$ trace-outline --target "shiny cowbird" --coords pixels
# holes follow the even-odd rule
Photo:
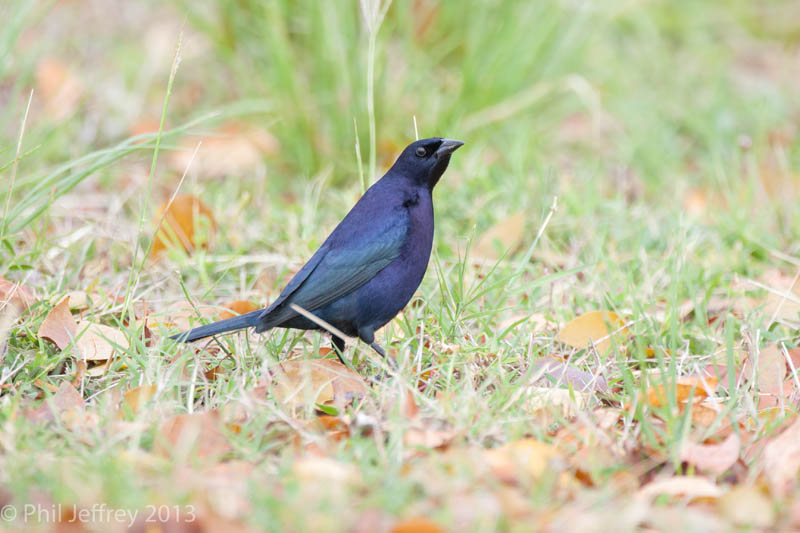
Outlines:
[[[406,147],[389,171],[370,187],[304,266],[296,274],[269,307],[199,327],[172,337],[177,340],[188,342],[218,334],[252,327],[259,333],[276,327],[308,330],[325,329],[321,324],[304,316],[303,309],[346,335],[359,338],[385,358],[385,351],[375,341],[373,334],[401,311],[409,301],[423,279],[431,254],[434,226],[432,191],[447,167],[452,153],[462,145],[461,141],[438,138],[430,138],[417,141]],[[331,330],[333,344],[340,358],[344,348],[344,339]]]

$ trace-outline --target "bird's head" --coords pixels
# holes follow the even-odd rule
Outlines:
[[[407,146],[398,158],[391,169],[401,173],[421,185],[425,185],[432,190],[448,166],[451,154],[465,143],[460,141],[440,138],[429,138],[416,141]]]

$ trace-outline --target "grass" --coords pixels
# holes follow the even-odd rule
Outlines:
[[[0,9],[7,23],[0,33],[0,205],[7,206],[0,227],[0,276],[36,289],[36,302],[14,323],[0,371],[0,466],[3,499],[20,509],[32,502],[142,510],[164,504],[195,512],[206,529],[240,526],[272,530],[380,530],[422,516],[449,530],[503,530],[605,527],[701,530],[758,527],[795,528],[790,497],[768,484],[761,451],[795,416],[798,387],[781,396],[778,414],[760,405],[759,375],[732,380],[772,344],[798,345],[796,318],[775,312],[767,296],[797,273],[799,248],[796,60],[797,32],[785,23],[798,13],[791,1],[759,6],[743,1],[678,3],[478,2],[471,3],[393,2],[380,26],[369,32],[360,4],[300,1],[176,2],[168,6],[121,4],[109,23],[108,4],[85,10],[69,3],[35,5],[15,0]],[[415,118],[420,136],[441,135],[466,141],[435,191],[437,235],[428,273],[411,305],[376,336],[401,362],[401,373],[338,411],[348,438],[320,428],[312,398],[291,409],[268,378],[281,359],[317,357],[325,335],[277,331],[263,337],[238,335],[198,350],[167,341],[176,302],[218,306],[237,299],[266,305],[353,204],[367,182],[373,182],[415,133]],[[676,382],[714,362],[728,369],[714,396],[746,441],[738,464],[716,477],[680,459],[684,443],[720,439],[726,423],[700,424],[679,404]],[[131,341],[99,376],[81,375],[71,347],[60,351],[36,333],[55,301],[75,289],[90,295],[81,317],[121,329]],[[157,207],[177,191],[201,197],[215,216],[216,236],[192,254],[173,246],[158,261],[146,259],[158,223]],[[531,385],[540,359],[553,354],[609,381],[609,392],[589,394],[583,408],[563,411],[551,389]],[[617,312],[631,335],[615,340],[609,352],[572,348],[556,340],[559,330],[578,314],[599,309]],[[225,453],[203,457],[162,425],[177,414],[219,412]],[[513,471],[513,482],[486,465],[486,453],[529,437],[558,451],[546,468],[534,468],[539,451]],[[650,482],[677,474],[708,476],[725,495],[703,499],[688,495],[644,501],[633,495]],[[487,229],[524,212],[525,226],[501,260],[477,260],[475,246]],[[35,407],[54,400],[54,389],[73,380],[86,406],[77,422],[74,414],[37,418]],[[751,509],[749,523],[725,509],[743,486],[769,496],[770,517]],[[141,385],[156,386],[152,400],[134,413],[119,407],[123,393]],[[364,377],[382,371],[366,347],[353,343],[346,354]],[[77,100],[47,89],[46,59],[64,66],[56,87],[80,84]],[[443,446],[408,444],[412,431],[449,438]],[[650,387],[661,383],[668,397],[662,407],[642,401]],[[603,410],[619,412],[620,422],[598,431]],[[255,160],[240,145],[224,144],[229,136],[259,146]],[[142,338],[145,312],[156,336],[149,346]],[[409,393],[421,414],[412,418],[403,403]],[[179,65],[174,48],[184,26]],[[216,431],[202,427],[200,442]],[[583,396],[567,388],[572,404]]]

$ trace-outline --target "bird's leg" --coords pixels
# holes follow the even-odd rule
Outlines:
[[[374,341],[369,344],[377,353],[383,357],[392,369],[396,371],[398,368],[397,363],[393,357],[387,355],[384,349]]]
[[[342,338],[335,335],[332,335],[331,339],[333,348],[342,364],[349,367],[349,366],[345,361],[343,357],[345,346],[345,340]]]

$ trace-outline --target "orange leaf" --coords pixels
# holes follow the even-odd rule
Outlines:
[[[444,533],[444,529],[428,518],[418,517],[403,520],[395,524],[390,533]]]
[[[618,331],[625,323],[616,313],[608,311],[592,311],[574,318],[563,327],[556,337],[558,341],[578,349],[584,349],[594,342],[598,352],[603,355],[611,345],[612,333],[617,344],[624,338],[630,336],[630,332],[626,328]]]
[[[237,300],[224,305],[225,307],[233,312],[223,311],[220,315],[220,320],[230,318],[251,312],[260,308],[249,301],[243,300]]]
[[[206,226],[209,233],[207,241],[212,238],[216,228],[214,218],[211,211],[199,198],[189,195],[178,195],[170,205],[167,201],[159,209],[156,221],[161,221],[150,255],[155,255],[166,249],[169,242],[173,245],[182,247],[187,251],[193,250],[198,243],[197,229]],[[204,242],[199,244],[208,244]]]
[[[508,443],[498,448],[484,451],[484,457],[491,471],[501,480],[508,483],[517,482],[522,476],[536,480],[541,477],[548,468],[550,462],[559,456],[558,450],[551,445],[529,438]]]
[[[706,397],[712,394],[717,384],[717,378],[712,376],[683,376],[678,378],[675,384],[675,395],[677,403],[686,402],[693,393],[693,398],[697,399]],[[659,407],[667,404],[668,402],[664,384],[660,384],[652,386],[647,389],[647,397],[646,402],[653,407]]]

